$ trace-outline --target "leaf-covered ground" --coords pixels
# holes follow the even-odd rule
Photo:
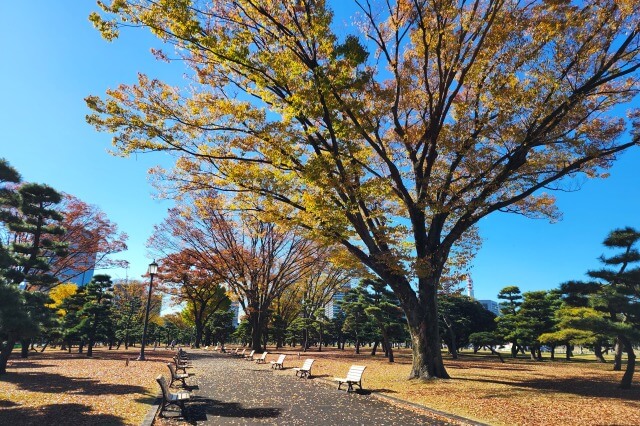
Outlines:
[[[301,364],[305,357],[318,358],[313,368],[313,375],[330,379],[345,374],[351,364],[360,364],[368,366],[363,377],[363,386],[367,389],[435,409],[493,425],[538,425],[542,424],[567,425],[571,424],[608,425],[640,425],[640,378],[637,366],[633,390],[622,390],[617,387],[623,373],[611,371],[612,364],[599,364],[592,361],[593,355],[569,363],[563,360],[534,362],[524,359],[513,360],[505,357],[505,363],[499,363],[495,357],[485,355],[475,356],[468,354],[457,360],[445,359],[445,365],[452,379],[425,382],[408,380],[411,364],[410,352],[404,350],[396,355],[396,363],[390,364],[381,356],[371,357],[365,347],[361,355],[353,355],[353,348],[348,348],[344,351],[328,351],[304,353],[297,360],[297,352],[293,354],[295,360]]]
[[[365,349],[361,355],[353,355],[353,347],[342,351],[332,350],[312,351],[298,355],[298,349],[284,350],[288,355],[284,370],[275,374],[292,374],[291,366],[300,366],[306,357],[316,358],[312,373],[315,378],[331,380],[335,376],[343,376],[351,364],[367,365],[363,380],[365,389],[493,425],[586,424],[611,425],[640,425],[640,373],[636,371],[633,390],[621,390],[616,387],[623,373],[611,371],[611,363],[599,364],[592,361],[592,355],[568,363],[562,360],[534,362],[524,359],[512,360],[506,357],[504,365],[491,356],[464,355],[458,360],[445,359],[445,364],[452,379],[424,382],[407,380],[410,369],[410,352],[398,351],[396,363],[390,364],[380,355],[372,358]],[[0,377],[0,425],[39,425],[47,424],[92,425],[138,425],[148,412],[158,390],[155,378],[158,374],[168,375],[165,363],[172,353],[166,351],[147,351],[148,362],[133,361],[139,350],[114,351],[98,348],[93,359],[52,349],[22,361],[15,352],[9,363],[8,374]],[[280,350],[270,347],[267,362],[276,358]],[[125,366],[127,357],[132,360]]]
[[[147,362],[134,361],[140,349],[109,351],[103,348],[95,348],[93,359],[77,353],[69,354],[58,349],[49,349],[43,353],[31,352],[29,359],[19,359],[19,352],[15,351],[9,361],[6,375],[0,376],[0,425],[74,425],[139,425],[149,410],[159,390],[154,378],[161,374],[168,375],[166,363],[171,357],[170,351],[146,349]]]

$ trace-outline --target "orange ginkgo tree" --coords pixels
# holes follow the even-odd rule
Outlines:
[[[206,187],[230,192],[250,205],[251,195],[260,199],[260,213],[269,220],[307,228],[318,238],[340,243],[394,290],[406,315],[413,342],[412,378],[449,377],[442,361],[437,316],[437,292],[444,266],[460,240],[483,218],[497,211],[552,218],[558,216],[551,190],[574,188],[573,176],[601,177],[620,152],[639,143],[638,113],[627,108],[636,131],[629,133],[622,106],[633,100],[638,90],[640,43],[640,4],[635,0],[534,0],[527,2],[500,0],[356,0],[346,3],[355,13],[351,24],[335,25],[330,0],[233,0],[113,0],[89,18],[108,40],[115,39],[121,26],[147,27],[167,45],[176,45],[175,52],[154,51],[160,60],[183,60],[192,79],[188,87],[178,88],[140,74],[138,83],[109,90],[106,98],[89,96],[86,103],[94,111],[87,119],[100,130],[114,132],[115,151],[122,155],[150,151],[169,151],[180,157],[173,170],[161,172],[182,191]]]

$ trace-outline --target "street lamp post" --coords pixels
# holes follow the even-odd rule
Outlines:
[[[150,281],[148,293],[148,297],[146,307],[142,340],[140,354],[137,360],[144,361],[145,359],[145,347],[147,331],[151,299],[153,279],[154,276],[157,272],[158,265],[156,264],[154,260],[149,266],[147,271],[150,276]]]

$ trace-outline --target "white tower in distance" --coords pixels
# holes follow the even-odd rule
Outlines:
[[[467,296],[473,299],[475,298],[474,296],[473,283],[472,279],[470,275],[471,274],[467,274]]]

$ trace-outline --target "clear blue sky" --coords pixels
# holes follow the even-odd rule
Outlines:
[[[83,100],[87,95],[102,95],[107,88],[135,81],[138,71],[175,83],[182,81],[181,67],[155,62],[148,49],[159,43],[144,30],[126,30],[118,40],[110,44],[101,39],[87,19],[90,12],[97,9],[93,1],[0,1],[0,43],[2,58],[0,62],[0,154],[22,173],[24,180],[45,183],[98,206],[129,235],[129,250],[122,256],[131,262],[129,270],[109,271],[116,278],[140,278],[150,261],[145,245],[154,224],[161,222],[170,203],[153,199],[153,191],[147,179],[147,169],[165,159],[158,155],[145,155],[123,159],[109,155],[110,135],[97,133],[84,122],[88,111]],[[480,223],[484,242],[472,269],[476,298],[494,300],[498,290],[507,285],[518,285],[523,291],[554,288],[563,281],[583,278],[586,270],[598,267],[597,257],[604,252],[601,243],[608,232],[615,227],[630,226],[640,228],[640,150],[636,149],[623,155],[606,180],[585,180],[579,192],[557,194],[559,207],[564,213],[563,221],[555,224],[499,213]]]

